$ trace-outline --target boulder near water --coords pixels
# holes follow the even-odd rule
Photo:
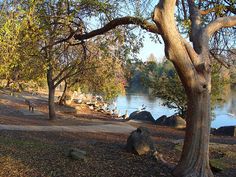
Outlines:
[[[155,123],[155,120],[150,112],[146,111],[136,111],[132,113],[131,113],[129,117],[129,119],[144,121],[149,121]]]
[[[168,117],[164,115],[162,116],[156,120],[156,124],[166,126],[168,126],[181,129],[184,128],[186,128],[186,121],[181,117],[177,115],[175,115]]]
[[[234,136],[235,138],[236,134],[236,126],[223,126],[217,129],[212,132],[214,135],[218,135],[229,136]]]
[[[155,123],[159,125],[165,125],[168,118],[166,115],[163,115],[157,119]]]
[[[140,155],[146,154],[150,152],[154,152],[155,150],[155,144],[151,138],[151,137],[150,133],[148,129],[144,127],[139,127],[139,128],[131,133],[127,140],[126,149],[129,152]]]

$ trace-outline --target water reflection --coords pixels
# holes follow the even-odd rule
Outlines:
[[[225,99],[226,100],[225,103],[217,106],[216,107],[214,111],[215,115],[216,115],[215,119],[212,123],[212,127],[216,127],[216,128],[221,126],[230,125],[236,125],[236,88],[231,88],[233,89],[227,89],[227,93]]]
[[[230,102],[231,104],[229,108],[229,112],[235,115],[236,115],[236,88],[235,90],[231,90],[232,93],[231,96],[232,94]]]
[[[175,111],[163,106],[162,105],[162,100],[158,98],[153,97],[146,93],[136,93],[132,92],[134,93],[126,93],[128,94],[124,96],[120,96],[116,99],[117,105],[117,107],[121,114],[125,114],[125,112],[127,109],[129,114],[139,109],[143,104],[147,107],[146,110],[151,112],[154,118],[156,119],[163,115],[165,115],[169,116],[175,113]],[[217,128],[221,126],[232,125],[236,125],[236,88],[230,89],[226,91],[225,100],[225,102],[216,106],[214,110],[215,117],[213,121],[212,122],[212,127]]]

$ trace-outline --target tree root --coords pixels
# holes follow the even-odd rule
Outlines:
[[[153,155],[156,160],[160,160],[170,171],[173,171],[176,165],[175,164],[171,162],[167,162],[163,157],[163,154],[160,153],[156,151],[153,153]]]

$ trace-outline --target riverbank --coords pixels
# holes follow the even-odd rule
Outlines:
[[[128,176],[142,177],[153,176],[167,177],[171,176],[171,172],[162,162],[157,160],[150,155],[139,156],[128,153],[125,149],[126,141],[129,135],[130,131],[125,131],[120,127],[133,127],[134,129],[140,126],[145,126],[151,131],[151,135],[157,146],[158,151],[164,155],[164,159],[176,165],[181,155],[181,149],[184,136],[184,131],[165,127],[158,126],[147,123],[141,123],[133,121],[126,122],[114,119],[110,116],[89,110],[85,105],[72,105],[75,107],[61,106],[57,106],[57,119],[50,121],[47,117],[47,108],[46,101],[37,97],[33,97],[38,104],[36,115],[24,115],[24,112],[27,108],[20,96],[16,97],[8,95],[0,95],[0,125],[45,126],[49,127],[62,126],[73,128],[77,127],[81,131],[70,131],[63,129],[56,131],[52,130],[42,131],[36,128],[32,130],[7,130],[9,129],[0,130],[0,176],[20,176],[24,177],[37,176],[47,176],[51,177],[56,176],[86,176],[109,176],[113,177]],[[236,138],[232,137],[225,137],[211,136],[210,157],[212,162],[223,168],[223,171],[214,175],[218,177],[226,176],[231,177],[236,175]],[[66,151],[71,148],[77,148],[86,152],[86,160],[82,161],[78,160],[72,160],[66,156]],[[107,126],[110,131],[105,132]],[[82,131],[82,128],[86,129],[87,126],[87,131]]]

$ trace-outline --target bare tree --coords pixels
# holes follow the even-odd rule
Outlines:
[[[223,28],[227,28],[236,26],[236,16],[227,16],[231,14],[235,14],[235,6],[226,2],[223,2],[222,6],[224,6],[228,13],[218,16],[213,20],[213,18],[209,21],[203,21],[203,17],[208,14],[215,13],[217,10],[217,6],[213,6],[215,4],[209,1],[213,7],[209,9],[206,8],[205,2],[192,0],[182,1],[183,7],[183,11],[185,18],[189,18],[191,23],[190,28],[190,42],[183,38],[176,24],[175,12],[175,8],[179,1],[173,0],[160,0],[155,7],[152,18],[154,23],[139,17],[133,17],[129,16],[117,18],[110,21],[103,27],[84,34],[80,34],[73,36],[79,40],[85,40],[104,33],[118,26],[132,24],[137,25],[146,30],[160,35],[164,41],[165,47],[165,56],[174,64],[186,92],[188,101],[187,116],[187,123],[186,134],[181,159],[173,172],[174,176],[181,177],[212,177],[213,175],[209,163],[209,137],[211,117],[210,116],[210,104],[211,82],[211,64],[209,43],[211,38],[215,33]]]

